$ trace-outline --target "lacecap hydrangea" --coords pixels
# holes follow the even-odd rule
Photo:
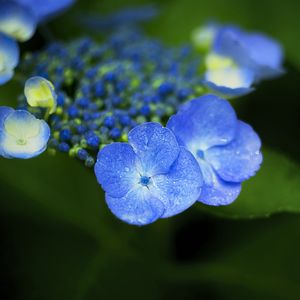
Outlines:
[[[230,69],[229,83],[233,77],[237,86],[225,87],[237,91],[239,85],[241,66],[228,54],[225,59],[216,51],[212,51],[219,28],[209,31],[204,36],[210,50],[204,54],[204,60],[191,46],[167,47],[159,40],[147,37],[138,27],[130,22],[130,26],[119,26],[131,15],[127,11],[126,15],[119,14],[113,21],[112,30],[101,44],[87,37],[67,43],[54,42],[41,51],[26,54],[16,71],[31,76],[25,83],[25,95],[20,95],[18,113],[47,121],[52,135],[40,135],[41,143],[32,152],[32,157],[44,151],[47,145],[50,155],[60,151],[83,162],[87,167],[93,167],[97,180],[105,192],[105,198],[109,208],[120,219],[133,225],[144,225],[181,213],[198,201],[208,205],[228,205],[240,194],[242,182],[255,175],[262,161],[260,139],[251,126],[239,120],[229,102],[215,95],[208,95],[210,87],[205,74],[201,73],[201,58],[222,79]],[[248,79],[250,90],[256,73],[252,70]],[[221,95],[231,91],[217,88],[214,93]],[[6,151],[4,157],[18,157],[12,152]],[[5,134],[10,127],[3,124],[1,131]],[[2,124],[7,122],[7,116],[3,114]],[[210,40],[207,36],[214,34]]]

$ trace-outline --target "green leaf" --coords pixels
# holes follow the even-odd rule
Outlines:
[[[297,298],[300,292],[299,280],[300,276],[297,262],[300,243],[300,236],[299,232],[300,220],[298,215],[278,215],[271,218],[253,221],[232,221],[216,222],[216,233],[219,244],[213,246],[217,248],[210,248],[213,253],[208,257],[198,261],[179,265],[166,265],[161,269],[162,277],[165,277],[165,282],[177,286],[179,290],[185,286],[189,286],[189,292],[201,285],[211,290],[212,299],[250,299],[263,300],[267,299],[278,300],[293,300]]]
[[[300,180],[300,166],[296,163],[290,160],[282,154],[278,153],[267,148],[263,149],[264,161],[256,176],[243,183],[241,194],[235,202],[228,206],[214,207],[210,207],[199,204],[199,208],[207,212],[223,216],[234,218],[244,218],[265,217],[278,212],[287,212],[300,213],[300,192],[299,188]]]

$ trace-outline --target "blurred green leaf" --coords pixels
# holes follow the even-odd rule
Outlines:
[[[265,217],[277,212],[289,212],[300,213],[300,191],[299,187],[300,181],[300,166],[296,163],[290,160],[282,154],[278,153],[267,148],[263,149],[264,160],[262,165],[256,176],[243,183],[242,192],[236,201],[231,205],[219,207],[210,207],[203,205],[199,205],[199,208],[211,213],[223,216],[235,218],[244,218]]]
[[[279,215],[271,218],[253,221],[223,221],[217,224],[217,234],[223,248],[215,249],[214,254],[204,260],[180,265],[169,265],[162,269],[162,276],[166,278],[165,281],[171,283],[180,290],[180,286],[189,286],[189,290],[196,289],[201,283],[215,292],[213,299],[229,299],[284,300],[292,300],[297,299],[300,292],[299,280],[300,276],[298,265],[298,250],[300,246],[299,216],[285,215]]]

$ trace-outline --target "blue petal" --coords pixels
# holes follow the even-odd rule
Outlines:
[[[3,73],[8,73],[6,72],[10,71],[16,67],[19,61],[20,51],[17,42],[3,33],[0,32],[0,56],[2,61],[1,64],[3,64],[4,68],[5,69]],[[0,76],[1,74],[3,72],[0,72]]]
[[[279,75],[283,72],[282,66],[283,56],[283,52],[281,47],[277,42],[270,38],[261,34],[244,32],[238,28],[230,27],[225,27],[219,31],[216,37],[214,45],[214,51],[222,55],[228,56],[234,59],[238,65],[250,68],[254,70],[256,74],[256,80],[268,78]]]
[[[255,88],[243,88],[245,87],[237,88],[231,88],[214,84],[213,82],[207,81],[203,81],[203,83],[204,85],[217,95],[224,98],[231,98],[240,97],[248,94],[255,90],[253,89]]]
[[[211,164],[221,178],[224,180],[232,182],[241,182],[255,175],[256,172],[259,168],[262,161],[262,155],[260,151],[261,143],[260,139],[251,126],[243,122],[239,121],[238,125],[237,134],[234,140],[230,143],[224,146],[214,147],[208,150],[205,155],[206,160]]]
[[[222,205],[227,205],[233,202],[237,198],[239,194],[241,189],[241,185],[236,183],[226,182],[219,177],[213,169],[211,165],[204,159],[197,158],[203,177],[204,184],[203,185],[201,194],[198,200],[203,203],[209,205],[217,206]]]
[[[203,203],[207,205],[215,206],[228,205],[232,203],[238,196],[241,190],[241,184],[228,182],[222,180],[217,174],[213,173],[212,179],[213,179],[210,185],[204,184],[202,190],[200,197],[198,201]]]
[[[152,176],[158,174],[167,173],[169,169],[178,156],[180,149],[173,133],[167,128],[162,127],[159,123],[145,123],[134,128],[129,132],[128,137],[129,142],[132,146],[135,152],[139,158],[141,162],[144,175]]]
[[[185,210],[195,203],[200,196],[202,184],[202,175],[198,163],[190,152],[181,147],[181,149],[177,160],[173,164],[168,174],[153,176],[153,186],[150,186],[150,191],[165,204],[166,209],[162,217],[165,218],[175,215]]]
[[[252,61],[251,63],[255,64],[256,68],[257,76],[257,80],[265,79],[270,78],[281,75],[284,71],[282,66],[283,58],[283,51],[281,46],[274,40],[264,35],[255,33],[247,35],[244,39],[243,42],[244,47],[247,48],[250,57]]]
[[[101,185],[105,192],[112,197],[121,197],[128,193],[131,189],[138,185],[139,179],[139,174],[137,168],[137,158],[132,148],[129,144],[125,143],[114,143],[105,147],[99,151],[97,161],[94,170],[98,181]]]
[[[39,20],[39,22],[43,21],[48,18],[54,16],[63,11],[73,4],[76,1],[74,0],[25,0],[15,0],[15,2],[17,2],[31,9]]]
[[[36,24],[37,22],[35,17],[30,8],[24,6],[17,3],[11,2],[4,2],[0,4],[1,8],[0,13],[0,32],[6,33],[8,35],[20,41],[25,41],[31,38],[34,33],[36,29]]]
[[[223,145],[229,143],[234,138],[237,124],[236,114],[230,104],[226,101],[214,95],[206,95],[191,101],[182,106],[178,113],[171,117],[166,126],[173,131],[180,144],[184,146],[195,155],[198,149],[205,150],[216,145]]]
[[[155,221],[163,215],[164,211],[164,206],[162,202],[153,196],[146,187],[142,187],[131,190],[124,197],[120,198],[114,198],[106,194],[106,200],[107,204],[112,212],[114,214],[120,219],[130,224],[137,225],[145,225],[151,223]]]

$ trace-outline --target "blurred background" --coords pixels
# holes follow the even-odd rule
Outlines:
[[[115,218],[105,205],[101,189],[90,170],[62,155],[51,157],[46,154],[28,161],[0,159],[0,299],[44,300],[137,299],[269,299],[276,300],[299,299],[300,289],[300,95],[299,87],[300,49],[300,2],[293,0],[212,0],[208,1],[186,0],[151,1],[158,5],[160,12],[158,16],[144,25],[145,31],[151,36],[161,39],[169,46],[189,42],[191,30],[211,19],[221,22],[234,23],[247,29],[265,32],[281,42],[286,52],[286,73],[283,77],[260,84],[255,92],[248,96],[233,101],[239,118],[249,122],[261,136],[263,144],[264,163],[257,176],[246,182],[240,196],[232,206],[218,208],[209,208],[199,203],[180,215],[141,228],[128,225]],[[97,36],[97,31],[78,25],[79,18],[88,13],[106,14],[122,8],[150,3],[145,1],[78,0],[74,6],[39,30],[47,30],[57,39],[65,41],[84,35]],[[1,104],[13,105],[18,94],[22,93],[22,86],[10,83],[0,87]],[[23,51],[39,48],[43,45],[38,32],[33,40],[22,45]]]

